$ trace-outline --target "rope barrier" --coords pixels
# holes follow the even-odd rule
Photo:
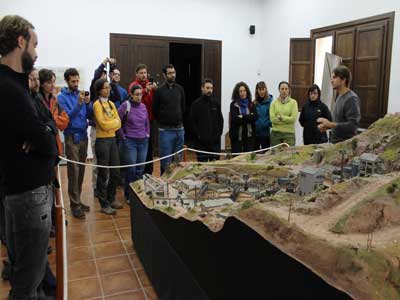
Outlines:
[[[126,168],[139,166],[148,164],[163,160],[172,157],[185,151],[191,151],[197,153],[213,155],[225,156],[234,155],[234,156],[248,154],[264,152],[282,146],[286,147],[290,146],[286,143],[282,143],[277,145],[266,148],[253,151],[235,153],[231,153],[221,152],[223,153],[214,152],[199,150],[192,148],[183,148],[179,150],[174,153],[167,155],[161,158],[158,158],[153,160],[140,163],[124,165],[114,166],[110,166],[93,164],[76,161],[60,156],[59,157],[60,159],[70,163],[87,166],[99,168],[115,169],[116,168]]]

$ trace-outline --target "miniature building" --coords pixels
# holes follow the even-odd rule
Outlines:
[[[315,164],[319,164],[322,161],[323,155],[322,156],[323,153],[321,149],[315,149],[313,155],[313,160]]]
[[[321,168],[305,167],[304,169],[300,171],[298,179],[299,181],[298,191],[301,196],[307,195],[315,191],[319,186],[323,184],[324,178],[324,172]]]
[[[200,206],[204,209],[209,209],[222,206],[227,205],[233,204],[233,201],[231,199],[227,198],[219,198],[221,199],[206,200],[202,202]]]
[[[143,177],[145,193],[156,197],[168,197],[168,184],[163,181],[160,179],[147,174],[146,173]]]
[[[196,206],[196,202],[195,199],[188,198],[190,199],[184,199],[180,200],[182,201],[182,207],[190,209],[195,207]]]
[[[360,157],[359,168],[360,172],[360,176],[366,176],[374,174],[381,174],[383,171],[383,162],[381,158],[377,155],[369,153],[363,153]]]
[[[177,185],[181,187],[185,190],[188,191],[193,189],[197,189],[200,190],[203,184],[203,182],[198,180],[184,179],[183,180],[177,181]]]

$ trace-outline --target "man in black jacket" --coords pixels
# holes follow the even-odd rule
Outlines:
[[[166,82],[163,84],[156,90],[153,101],[153,112],[159,126],[159,153],[160,157],[163,157],[173,153],[183,148],[184,142],[183,114],[185,110],[185,95],[183,87],[175,82],[176,72],[173,65],[169,64],[163,68],[163,72]],[[160,161],[161,173],[162,175],[172,161],[172,158],[167,158]],[[182,153],[179,154],[179,160],[182,156]]]
[[[193,126],[193,130],[195,134],[195,145],[196,149],[211,152],[215,152],[219,153],[221,149],[220,142],[223,129],[223,117],[219,103],[212,95],[213,91],[213,83],[211,79],[205,79],[202,83],[201,88],[202,92],[202,96],[193,102],[191,109],[191,117]],[[219,156],[210,154],[196,153],[199,162],[215,160],[219,160]]]
[[[51,184],[54,172],[54,165],[57,153],[56,138],[57,129],[50,124],[40,121],[29,92],[28,75],[33,66],[36,59],[37,36],[31,23],[19,16],[5,16],[0,22],[0,90],[1,112],[0,125],[3,130],[3,138],[6,142],[0,148],[0,164],[3,168],[5,192],[4,202],[6,221],[6,236],[11,266],[10,282],[12,288],[11,299],[37,299],[37,289],[44,276],[47,260],[47,251],[51,221],[51,207],[53,199]]]

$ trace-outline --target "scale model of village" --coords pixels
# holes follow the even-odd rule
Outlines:
[[[225,220],[230,217],[236,218],[250,227],[283,252],[300,262],[333,286],[345,292],[355,300],[400,300],[400,114],[393,114],[379,120],[362,133],[351,139],[338,144],[311,145],[294,147],[279,147],[262,154],[250,154],[208,163],[182,163],[174,165],[160,178],[147,176],[131,185],[141,200],[148,208],[159,210],[173,218],[183,218],[193,221],[200,221],[212,231],[217,232],[223,228]]]

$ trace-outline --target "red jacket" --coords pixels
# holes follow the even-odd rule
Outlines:
[[[65,110],[60,106],[58,102],[56,97],[52,96],[49,103],[42,96],[42,100],[44,104],[50,111],[52,115],[56,125],[59,130],[62,131],[66,129],[69,123],[69,117]],[[59,133],[58,135],[57,133],[56,138],[57,145],[59,152],[60,155],[63,155],[63,148]]]
[[[135,85],[139,85],[142,86],[142,103],[146,106],[149,118],[150,121],[154,120],[154,116],[152,108],[153,106],[153,102],[154,92],[153,90],[147,91],[146,87],[149,82],[147,79],[146,82],[142,83],[137,80],[135,80],[129,85],[129,89],[128,90],[130,95],[131,88]]]

